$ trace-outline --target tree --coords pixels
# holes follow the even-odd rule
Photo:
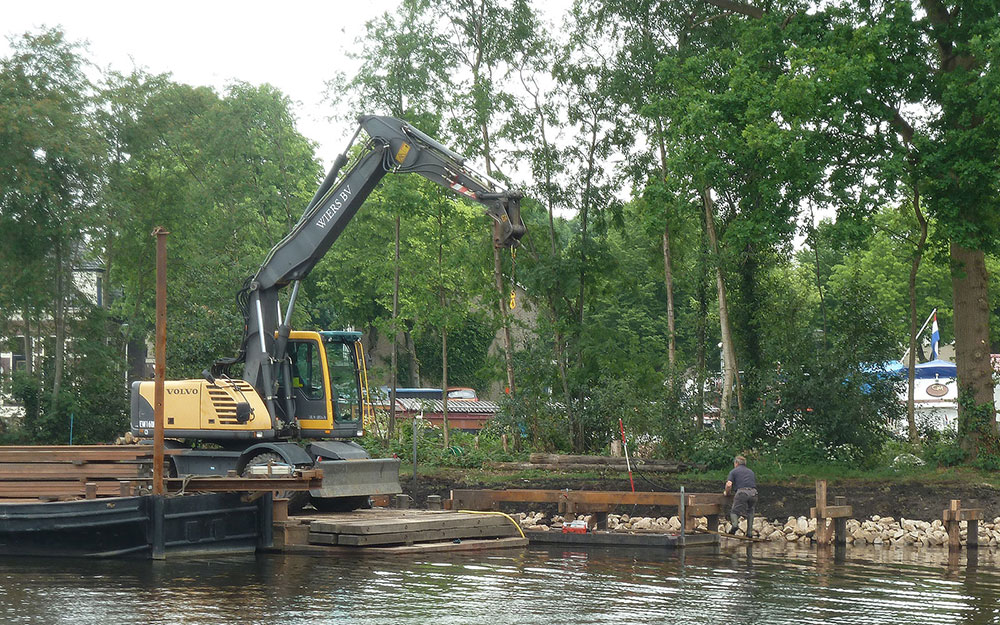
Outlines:
[[[49,29],[12,40],[13,55],[0,63],[0,145],[4,146],[0,171],[0,237],[8,251],[0,255],[5,275],[14,276],[13,303],[21,308],[24,330],[26,355],[33,351],[29,327],[32,317],[41,337],[40,324],[48,317],[55,337],[49,390],[51,407],[55,410],[62,391],[66,353],[67,306],[73,295],[72,272],[87,229],[98,177],[99,151],[93,128],[92,87],[85,77],[80,45],[67,41],[61,30]]]

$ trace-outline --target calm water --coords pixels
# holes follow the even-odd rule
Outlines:
[[[843,558],[818,556],[814,550],[754,545],[749,553],[743,545],[715,553],[664,555],[649,551],[596,550],[580,551],[552,548],[460,555],[430,555],[412,559],[372,557],[341,559],[298,556],[238,556],[161,562],[81,561],[34,559],[0,560],[0,624],[122,625],[139,623],[303,625],[397,623],[581,624],[690,623],[850,623],[895,624],[1000,623],[1000,554],[983,550],[973,563],[964,554],[950,561],[946,552],[851,548]]]

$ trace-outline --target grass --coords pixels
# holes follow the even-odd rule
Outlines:
[[[971,467],[944,467],[922,466],[901,468],[877,467],[864,469],[835,464],[792,464],[772,462],[758,462],[751,465],[760,484],[811,488],[817,479],[826,479],[831,484],[862,483],[901,484],[916,482],[927,485],[942,484],[977,484],[1000,488],[1000,473],[981,470]],[[628,472],[611,470],[606,471],[562,472],[543,470],[500,471],[481,468],[460,468],[420,463],[418,467],[418,478],[435,479],[457,483],[478,484],[498,488],[516,488],[519,483],[558,479],[575,481],[627,480]],[[654,483],[664,482],[698,484],[724,484],[729,470],[720,469],[701,472],[688,472],[677,474],[648,474],[649,480]],[[412,478],[412,465],[404,463],[400,472],[403,482]],[[635,480],[638,489],[648,490],[650,485],[636,473]]]
[[[1000,487],[1000,474],[971,467],[936,467],[928,465],[923,466],[858,468],[835,464],[814,464],[806,465],[763,462],[751,465],[759,483],[795,486],[812,486],[817,479],[826,479],[829,483],[860,482],[902,483],[919,482],[926,484],[973,483]],[[677,479],[703,480],[724,482],[729,470],[712,470],[701,473],[688,473],[679,475]]]

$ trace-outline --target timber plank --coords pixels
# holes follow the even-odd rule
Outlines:
[[[532,453],[529,457],[530,464],[578,465],[580,464],[591,465],[627,466],[626,458],[619,456],[575,455],[540,453]],[[678,461],[630,458],[631,466],[654,467],[662,467],[679,470],[686,465]]]
[[[822,511],[821,515],[817,517],[817,509],[814,507],[810,508],[810,517],[815,518],[822,518],[826,519],[833,518],[849,518],[853,516],[853,510],[851,505],[827,505]]]
[[[502,537],[518,535],[518,530],[509,522],[506,527],[462,527],[431,529],[416,531],[361,535],[341,534],[337,536],[337,545],[361,547],[375,545],[408,544],[469,538]],[[310,542],[314,542],[314,535],[310,532]]]
[[[592,464],[578,463],[574,464],[564,463],[534,463],[512,462],[488,462],[487,466],[494,469],[512,471],[532,470],[561,471],[565,472],[578,471],[627,472],[626,464]],[[633,468],[639,468],[648,473],[680,473],[680,468],[676,466],[656,465],[633,465]]]
[[[53,463],[0,462],[0,480],[24,480],[45,479],[55,476],[59,478],[90,477],[136,477],[151,474],[152,469],[151,462],[133,461],[127,461],[120,463],[106,463],[108,462],[78,464],[57,462]]]
[[[681,494],[674,492],[587,491],[548,490],[538,489],[477,490],[456,489],[451,492],[455,508],[469,507],[473,505],[481,505],[485,501],[516,503],[549,503],[572,502],[578,505],[603,504],[679,506]],[[721,504],[728,500],[725,495],[708,493],[687,494],[689,502],[694,501],[707,504]]]
[[[48,481],[46,482],[24,483],[8,483],[0,484],[0,498],[6,499],[33,498],[60,496],[85,496],[86,489],[84,481]],[[97,485],[97,495],[102,496],[120,496],[120,485],[118,481],[91,481]]]
[[[317,533],[368,535],[418,531],[429,529],[441,529],[471,527],[485,527],[514,526],[507,518],[499,515],[475,515],[459,513],[440,513],[427,518],[422,518],[375,520],[348,520],[344,521],[324,520],[313,521],[310,525],[310,532]]]

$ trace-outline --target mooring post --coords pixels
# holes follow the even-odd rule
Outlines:
[[[979,546],[978,541],[978,519],[967,519],[967,549],[978,549]]]
[[[152,537],[150,537],[151,551],[151,558],[155,560],[160,560],[165,559],[165,510],[164,497],[161,495],[154,495],[149,498],[150,504],[150,520]]]
[[[834,542],[837,547],[841,547],[846,546],[847,530],[847,517],[841,516],[834,518],[833,522],[834,528]],[[834,506],[846,506],[847,502],[846,497],[842,496],[838,496],[834,498]]]
[[[826,507],[827,495],[827,480],[816,480],[815,485],[815,495],[816,499],[815,516],[817,522],[815,534],[815,540],[820,546],[828,544],[829,540],[827,529]]]
[[[961,500],[954,499],[950,501],[950,506],[948,512],[948,519],[946,523],[948,534],[948,542],[950,551],[960,549],[961,545],[960,540],[959,513],[961,505]]]
[[[710,532],[719,532],[719,514],[710,514],[706,516],[707,520],[707,530]]]
[[[165,491],[163,478],[164,450],[164,408],[166,328],[166,237],[169,233],[163,226],[157,226],[152,233],[156,238],[156,312],[155,357],[154,409],[153,480],[153,495],[163,495]]]
[[[685,532],[686,534],[686,511],[685,490],[684,486],[680,486],[680,493],[679,514],[681,526],[680,541],[681,547],[686,544]]]
[[[413,418],[413,453],[413,466],[412,479],[415,484],[417,478],[417,472],[418,432],[418,420],[422,420],[423,416],[422,409],[421,412]]]

